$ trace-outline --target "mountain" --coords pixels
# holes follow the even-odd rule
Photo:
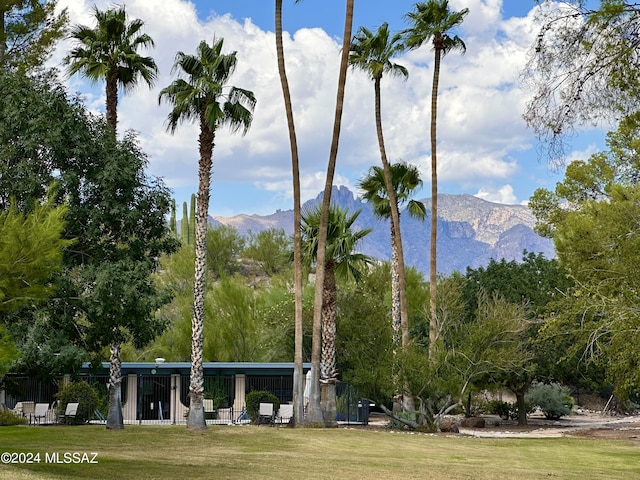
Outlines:
[[[474,268],[487,265],[490,259],[522,260],[523,250],[536,253],[542,253],[548,258],[553,258],[555,254],[552,241],[541,237],[534,232],[535,219],[528,207],[521,205],[506,205],[489,202],[470,195],[453,195],[446,194],[438,196],[438,272],[448,274],[457,271],[465,272],[467,266]],[[347,187],[333,187],[332,202],[351,211],[362,210],[354,226],[359,229],[368,228],[374,229],[360,244],[360,250],[364,253],[383,260],[390,259],[390,222],[376,219],[370,206],[354,196]],[[427,218],[423,221],[416,220],[401,212],[401,226],[406,264],[413,266],[426,274],[429,267],[429,249],[430,199],[422,199],[427,207]],[[231,217],[215,217],[210,219],[212,224],[223,224],[235,227],[243,235],[271,228],[282,228],[288,234],[293,234],[293,210],[279,211],[265,216],[243,214]],[[321,202],[323,194],[321,192],[316,199],[306,202],[302,208],[309,208]]]

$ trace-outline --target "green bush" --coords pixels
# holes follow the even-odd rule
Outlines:
[[[557,420],[563,416],[569,415],[573,406],[573,400],[569,393],[569,389],[557,383],[546,384],[540,383],[534,383],[525,397],[527,402],[540,408],[547,419]]]
[[[246,402],[247,414],[253,423],[257,423],[259,414],[259,403],[274,403],[274,413],[278,411],[280,403],[277,397],[270,392],[266,391],[251,391],[246,397]]]
[[[79,403],[76,418],[63,418],[63,423],[75,424],[86,423],[92,418],[98,405],[98,397],[94,389],[85,381],[69,382],[63,385],[57,395],[58,403],[58,416],[64,415],[68,403]]]
[[[498,400],[492,400],[487,403],[486,407],[486,411],[491,414],[497,415],[501,418],[505,420],[510,420],[513,409],[513,405],[507,402],[502,401]]]
[[[9,411],[0,411],[0,426],[8,426],[19,425],[28,423],[28,419],[24,417],[16,416],[13,412]]]

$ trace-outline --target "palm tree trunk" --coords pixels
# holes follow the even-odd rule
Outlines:
[[[395,254],[395,269],[392,261],[392,308],[396,298],[393,291],[394,284],[393,279],[397,277],[397,298],[399,305],[399,319],[401,334],[400,338],[402,348],[407,348],[409,341],[408,312],[406,294],[406,283],[403,250],[400,227],[400,217],[397,200],[393,186],[391,170],[386,154],[383,134],[381,114],[381,94],[380,90],[381,78],[376,78],[374,82],[376,128],[379,147],[384,174],[386,190],[390,205],[392,236],[392,258]],[[406,384],[403,389],[403,408],[410,410],[415,410],[413,399]],[[391,315],[395,326],[396,318]]]
[[[124,429],[121,397],[121,385],[122,381],[121,368],[120,342],[112,342],[110,345],[110,359],[109,382],[109,407],[106,424],[106,429]]]
[[[336,341],[336,311],[337,305],[336,292],[335,265],[331,262],[326,265],[323,294],[322,319],[322,349],[320,371],[321,397],[321,405],[325,426],[330,427],[337,427],[336,384],[337,380]]]
[[[303,294],[301,242],[301,199],[298,148],[289,87],[285,65],[282,35],[282,0],[275,0],[276,45],[278,68],[282,88],[288,127],[292,167],[294,215],[293,238],[294,264],[295,324],[294,335],[294,364],[293,387],[294,421],[296,425],[302,424],[304,417],[304,384],[303,361],[303,325],[302,316],[303,312],[302,303]]]
[[[429,302],[430,312],[429,339],[429,358],[433,361],[435,357],[435,353],[437,337],[437,306],[436,302],[437,266],[436,260],[437,248],[437,197],[438,193],[437,176],[436,134],[437,116],[437,103],[441,50],[436,45],[432,88],[431,115],[431,191],[431,223],[430,246],[430,298]]]
[[[401,313],[400,302],[398,266],[398,259],[399,255],[397,250],[396,241],[396,232],[391,224],[390,233],[392,254],[391,257],[391,295],[392,333],[394,356],[401,343],[402,338],[401,323]]]
[[[333,133],[323,198],[321,219],[319,231],[316,274],[312,342],[312,361],[309,406],[307,414],[307,421],[312,424],[321,423],[323,419],[320,403],[319,380],[319,372],[321,349],[321,324],[322,294],[324,282],[328,218],[332,187],[338,150],[347,71],[353,19],[354,0],[347,0],[341,57],[334,122]]]
[[[374,82],[375,98],[375,111],[377,135],[381,159],[383,166],[385,180],[385,184],[390,204],[391,216],[391,229],[396,234],[391,236],[394,243],[394,249],[397,256],[397,271],[398,289],[400,308],[400,317],[402,346],[405,347],[408,343],[409,339],[408,330],[408,315],[406,295],[405,266],[404,266],[403,249],[400,228],[400,219],[397,201],[392,181],[392,176],[389,163],[386,154],[383,134],[381,114],[381,96],[380,89],[381,79],[377,78]]]
[[[117,71],[110,72],[106,80],[106,114],[107,124],[112,128],[114,135],[116,134],[117,124],[117,105],[118,101],[117,86]]]
[[[199,174],[199,182],[196,217],[195,261],[194,300],[192,320],[192,342],[190,384],[190,401],[187,428],[192,429],[202,429],[206,427],[203,403],[204,385],[203,362],[203,355],[204,301],[206,266],[206,234],[208,226],[208,209],[210,193],[214,132],[209,129],[204,120],[204,114],[201,115],[199,145],[200,151]]]

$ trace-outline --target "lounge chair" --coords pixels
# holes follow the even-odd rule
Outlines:
[[[293,416],[293,404],[284,404],[280,406],[278,412],[275,416],[275,423],[279,425],[282,424],[288,424]]]
[[[49,403],[36,403],[34,412],[30,418],[30,422],[37,423],[39,424],[46,421],[46,419],[49,409]]]
[[[274,407],[273,403],[260,403],[259,405],[258,426],[262,423],[267,423],[272,424],[274,419]]]
[[[80,403],[67,403],[65,411],[65,413],[61,415],[60,416],[59,420],[73,419],[76,417],[79,404]]]

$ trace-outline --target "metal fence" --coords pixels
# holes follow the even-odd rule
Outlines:
[[[58,386],[62,379],[60,378],[48,380],[42,380],[25,376],[16,376],[8,375],[4,377],[3,384],[5,392],[5,404],[9,409],[13,409],[18,401],[28,401],[38,403],[46,403],[50,404],[54,402],[59,388]]]
[[[249,393],[253,391],[268,391],[278,398],[280,404],[287,404],[293,400],[293,376],[255,376],[247,375],[246,380],[246,393]]]

